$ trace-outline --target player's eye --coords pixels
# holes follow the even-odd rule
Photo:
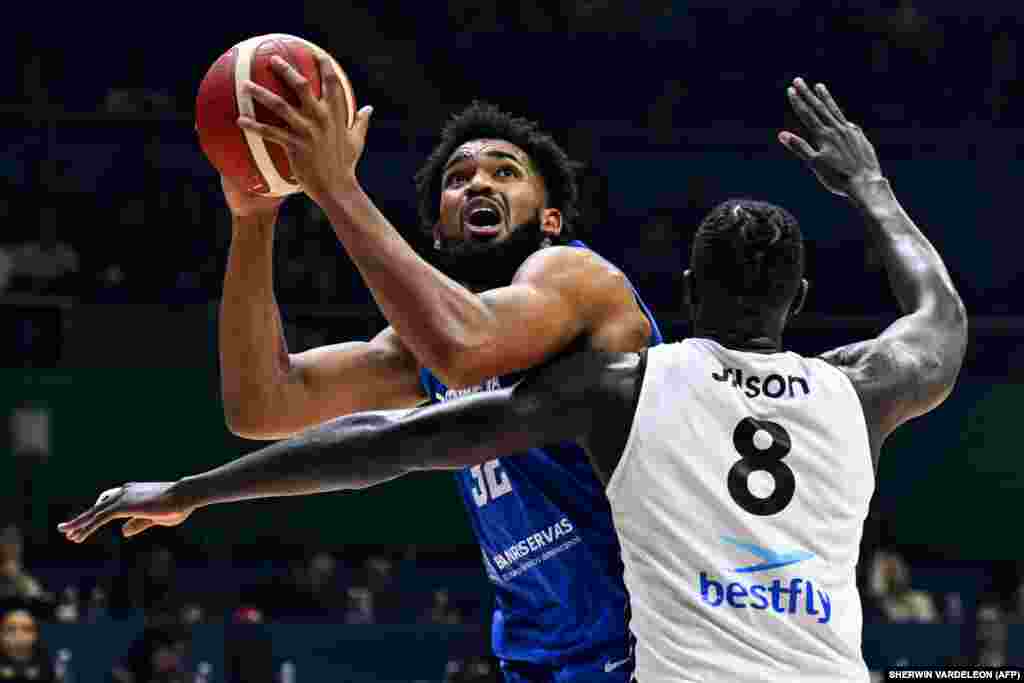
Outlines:
[[[498,168],[495,174],[498,177],[507,177],[516,178],[520,177],[520,172],[516,167],[509,165],[505,165]]]
[[[462,173],[453,173],[446,177],[445,184],[446,187],[454,187],[460,185],[464,183],[466,179],[465,175]]]

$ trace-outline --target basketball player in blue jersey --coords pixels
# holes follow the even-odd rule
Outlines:
[[[745,200],[729,200],[711,212],[698,231],[689,272],[694,338],[633,354],[579,353],[553,361],[515,386],[409,412],[387,411],[347,416],[206,473],[173,482],[130,483],[102,493],[95,506],[59,529],[78,543],[110,520],[126,518],[128,535],[154,524],[178,525],[200,506],[237,500],[363,488],[421,469],[452,469],[486,463],[499,454],[569,439],[584,445],[599,479],[605,484],[621,541],[637,639],[636,676],[641,683],[692,681],[782,682],[869,681],[860,648],[861,608],[854,577],[858,548],[883,441],[900,425],[937,407],[952,392],[968,341],[966,312],[940,256],[899,205],[864,132],[847,120],[823,84],[812,90],[799,78],[788,91],[793,108],[810,133],[810,143],[786,131],[778,139],[809,166],[827,189],[848,199],[864,217],[870,242],[879,249],[904,315],[877,336],[809,359],[783,350],[782,332],[805,298],[802,237],[796,221],[779,206]],[[545,530],[516,552],[538,558],[568,534]],[[592,589],[594,575],[576,574],[566,579]],[[600,670],[580,678],[603,681]],[[528,462],[534,455],[501,459]]]
[[[289,354],[273,295],[271,268],[274,219],[280,202],[239,192],[224,182],[234,228],[221,308],[220,347],[225,412],[232,432],[252,439],[279,439],[353,411],[411,407],[464,394],[512,386],[521,372],[571,348],[634,352],[662,341],[656,323],[621,271],[572,237],[578,191],[571,161],[555,141],[528,120],[510,116],[487,104],[475,103],[451,119],[416,179],[419,214],[431,238],[418,253],[380,213],[360,186],[355,173],[369,122],[369,109],[360,110],[351,129],[337,123],[348,119],[336,70],[322,62],[323,98],[313,97],[306,79],[280,59],[273,67],[296,90],[299,107],[251,83],[252,96],[279,115],[288,127],[275,128],[243,118],[239,124],[284,147],[304,191],[321,206],[391,326],[369,342],[351,342]],[[570,441],[531,450],[526,458],[495,458],[455,474],[496,595],[492,643],[508,680],[627,680],[632,669],[626,598],[619,548],[607,502],[582,450]]]

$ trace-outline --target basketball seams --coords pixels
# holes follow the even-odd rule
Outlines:
[[[284,147],[238,125],[237,120],[241,115],[272,125],[282,125],[273,111],[265,108],[243,88],[246,81],[257,82],[282,95],[281,87],[288,87],[270,67],[270,59],[277,53],[309,78],[316,94],[319,66],[316,57],[327,57],[338,78],[337,87],[344,89],[348,128],[355,122],[355,96],[349,79],[338,63],[324,50],[306,40],[287,34],[264,34],[239,42],[222,55],[208,71],[201,84],[197,99],[196,128],[202,150],[220,173],[235,178],[249,191],[269,196],[282,196],[301,191],[301,186],[295,181]],[[290,91],[285,90],[286,99],[293,104]],[[323,98],[323,86],[321,82],[319,98]]]
[[[250,94],[242,90],[242,84],[247,80],[251,80],[257,49],[269,40],[277,40],[277,35],[268,36],[264,35],[244,41],[237,46],[238,50],[235,66],[235,84],[236,97],[240,113],[255,119],[255,105]],[[267,186],[266,194],[273,196],[281,196],[293,193],[299,189],[297,185],[289,182],[281,176],[271,158],[264,139],[252,131],[242,129],[249,149],[256,167],[262,176]]]
[[[260,177],[261,185],[254,188],[245,188],[263,194],[269,190],[269,186],[250,147],[246,129],[236,126],[241,141],[252,166]],[[237,73],[237,64],[239,57],[239,45],[231,49],[232,54],[231,69],[234,76],[233,81],[235,88],[235,94],[234,100],[236,117],[243,115],[243,101],[244,93],[240,92],[239,80]],[[254,106],[251,111],[245,114],[254,117]],[[251,106],[251,98],[246,101]]]

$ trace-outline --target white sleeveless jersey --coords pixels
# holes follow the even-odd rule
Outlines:
[[[620,540],[632,610],[631,628],[636,638],[636,676],[638,683],[717,682],[866,682],[870,678],[861,653],[862,610],[855,575],[862,532],[874,486],[874,474],[865,418],[853,385],[843,373],[823,361],[788,353],[762,354],[729,350],[708,339],[694,339],[650,348],[637,410],[625,451],[606,488]]]

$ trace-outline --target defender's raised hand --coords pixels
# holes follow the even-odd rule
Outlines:
[[[239,117],[239,126],[281,146],[287,154],[292,170],[304,192],[321,205],[331,192],[354,178],[356,165],[363,152],[372,107],[364,107],[355,114],[349,127],[349,105],[342,80],[328,56],[316,53],[321,81],[321,98],[316,98],[309,80],[280,56],[271,58],[272,69],[294,90],[300,103],[298,107],[293,106],[277,94],[251,81],[246,82],[245,86],[256,100],[285,121],[284,127],[261,123],[247,117]]]
[[[102,492],[93,507],[67,522],[58,525],[58,529],[70,541],[82,543],[96,531],[115,519],[129,519],[122,529],[125,537],[135,535],[153,526],[175,526],[185,521],[195,508],[175,495],[172,482],[150,482],[146,483],[128,483]]]
[[[783,131],[778,134],[779,141],[808,165],[828,191],[848,198],[852,188],[857,185],[877,180],[883,177],[874,147],[858,125],[848,121],[823,83],[818,83],[813,92],[801,78],[796,78],[786,92],[794,111],[806,128],[810,142],[791,132]]]

